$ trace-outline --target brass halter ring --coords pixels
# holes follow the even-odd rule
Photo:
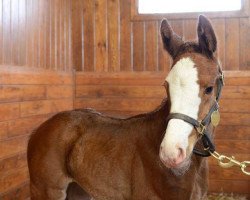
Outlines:
[[[196,131],[201,135],[204,135],[205,129],[206,131],[206,126],[204,126],[200,121],[199,123],[199,127],[196,127]]]

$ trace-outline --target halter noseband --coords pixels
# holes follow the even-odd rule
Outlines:
[[[208,132],[207,128],[211,122],[211,117],[214,112],[218,112],[219,106],[218,102],[220,98],[222,88],[224,84],[224,76],[222,72],[220,70],[220,75],[217,79],[217,91],[215,103],[213,104],[208,113],[202,121],[199,121],[187,115],[180,113],[170,113],[167,119],[167,121],[171,120],[172,119],[179,119],[184,121],[194,126],[196,130],[201,136],[201,140],[205,151],[201,151],[197,149],[193,148],[193,153],[199,156],[206,157],[211,156],[210,151],[212,154],[215,150],[215,146],[211,140],[210,136],[212,135]]]

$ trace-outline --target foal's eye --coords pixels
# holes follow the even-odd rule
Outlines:
[[[213,90],[213,86],[210,86],[205,89],[205,94],[211,94]]]

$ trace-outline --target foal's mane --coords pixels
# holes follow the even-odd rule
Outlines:
[[[97,111],[96,110],[91,108],[81,109],[75,109],[75,111],[78,111],[88,113],[94,114],[107,119],[107,118],[112,120],[121,121],[119,122],[126,121],[135,119],[146,119],[150,118],[157,112],[162,109],[163,109],[164,106],[166,106],[168,99],[166,96],[162,101],[161,104],[152,111],[143,113],[128,117],[124,118],[120,117],[114,117],[107,114],[102,113]]]

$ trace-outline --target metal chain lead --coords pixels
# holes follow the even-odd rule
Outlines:
[[[247,172],[247,167],[250,166],[250,161],[245,161],[241,162],[235,159],[233,156],[231,157],[226,156],[218,153],[219,152],[214,151],[213,153],[208,150],[211,155],[216,159],[218,160],[218,164],[223,168],[229,168],[233,166],[238,166],[240,167],[242,172],[247,175],[250,175],[250,173],[248,170]]]

